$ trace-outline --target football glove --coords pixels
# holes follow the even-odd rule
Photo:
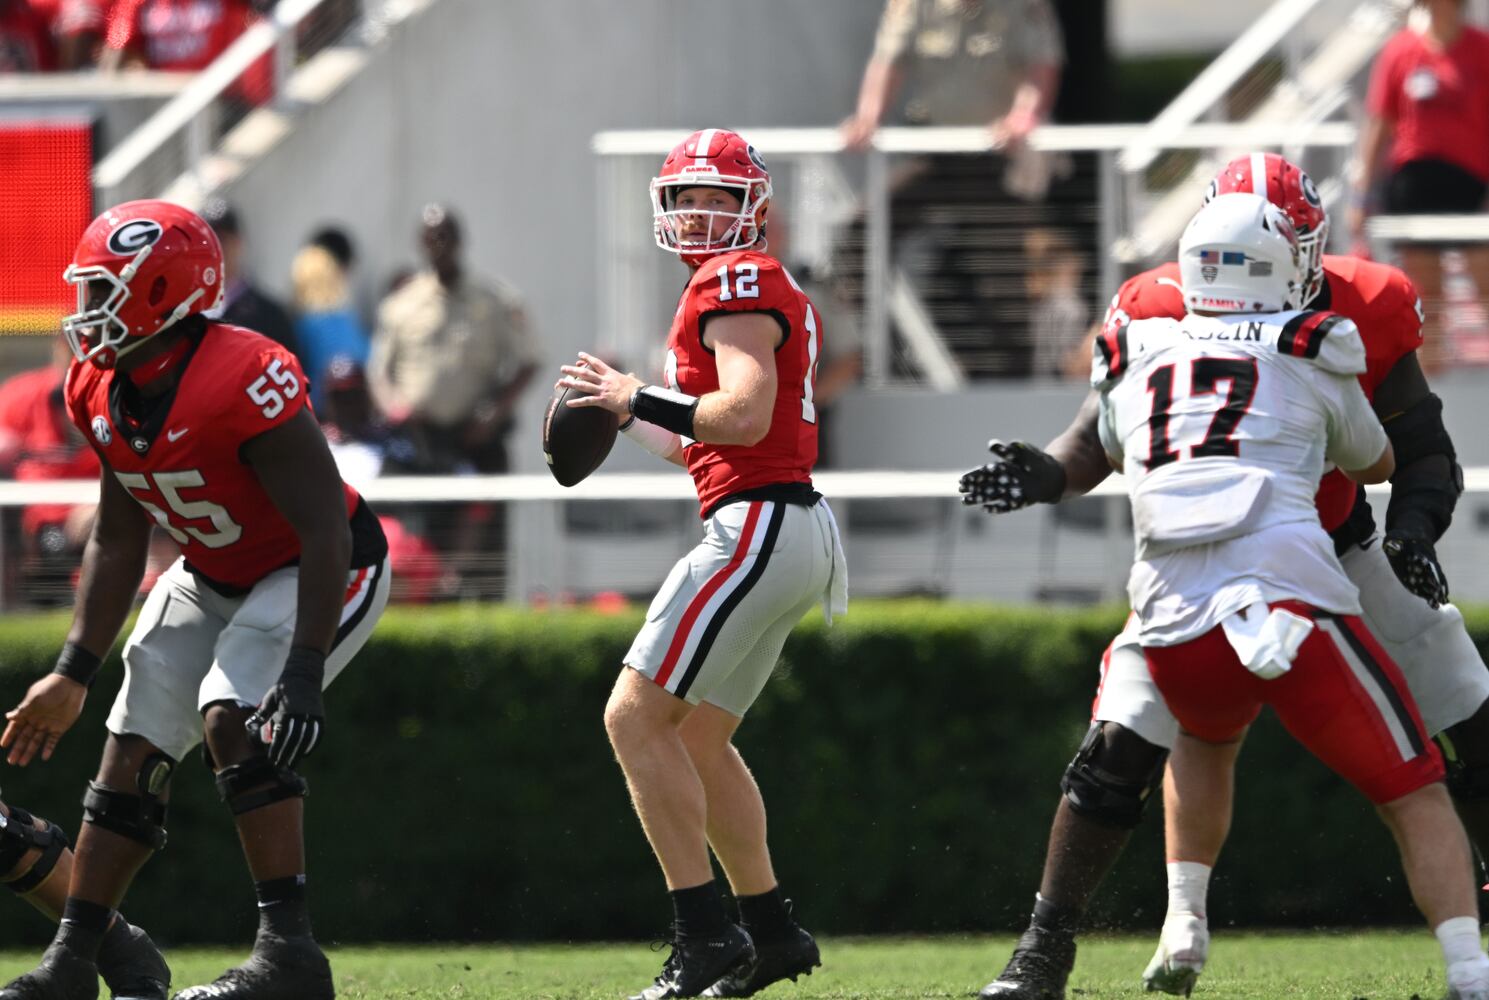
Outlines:
[[[1449,600],[1449,587],[1432,542],[1410,535],[1393,533],[1388,531],[1383,542],[1383,550],[1393,570],[1404,587],[1409,591],[1425,600],[1435,609]]]
[[[317,650],[296,646],[291,649],[278,682],[268,693],[246,723],[250,737],[265,745],[270,762],[277,766],[291,769],[314,750],[325,729],[325,720],[322,693],[324,677],[324,655]]]
[[[1021,509],[1035,503],[1054,503],[1062,498],[1066,484],[1066,473],[1059,461],[1044,451],[1025,442],[1008,442],[992,439],[987,447],[997,461],[969,471],[960,478],[959,488],[964,506],[981,505],[990,513],[1005,513]]]

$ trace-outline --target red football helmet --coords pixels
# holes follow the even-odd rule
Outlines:
[[[768,171],[755,149],[736,133],[719,129],[705,129],[692,134],[669,153],[658,176],[650,184],[656,242],[662,249],[679,254],[688,263],[696,266],[709,257],[753,246],[763,235],[771,185]],[[708,212],[675,209],[676,195],[683,189],[702,186],[724,187],[736,193],[742,202],[738,213]],[[721,234],[704,242],[683,240],[681,234],[680,218],[707,215],[710,222],[728,222]],[[710,225],[710,237],[716,229]]]
[[[223,257],[219,240],[212,228],[193,211],[165,201],[141,200],[124,203],[103,213],[86,228],[63,278],[77,288],[77,312],[63,320],[64,334],[76,358],[104,368],[112,367],[117,359],[186,316],[215,307],[223,296]]]
[[[1204,199],[1205,205],[1222,193],[1253,193],[1265,197],[1287,214],[1297,234],[1304,267],[1303,306],[1312,301],[1322,289],[1324,281],[1322,257],[1328,236],[1329,222],[1316,188],[1306,172],[1279,155],[1271,153],[1253,153],[1236,158],[1227,164],[1211,183]]]

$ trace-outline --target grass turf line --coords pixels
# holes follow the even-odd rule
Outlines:
[[[493,945],[362,948],[330,948],[340,998],[356,1000],[616,1000],[651,982],[666,952],[652,953],[645,944],[580,945]],[[1194,995],[1227,1000],[1273,1000],[1296,997],[1314,1000],[1436,1000],[1445,990],[1439,949],[1429,933],[1423,929],[1398,931],[1221,934],[1213,944],[1210,963]],[[795,984],[781,983],[759,994],[767,1000],[958,998],[971,997],[1000,971],[1014,942],[1012,938],[945,937],[920,939],[856,938],[823,941],[824,967]],[[1140,975],[1154,948],[1154,938],[1092,936],[1082,940],[1069,1000],[1112,997],[1164,996],[1143,993]],[[166,953],[175,974],[174,990],[208,981],[243,958],[245,951],[183,949]],[[38,955],[0,952],[0,983],[32,967]]]

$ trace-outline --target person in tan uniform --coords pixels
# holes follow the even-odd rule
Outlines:
[[[499,473],[509,470],[506,437],[513,425],[513,408],[538,367],[539,353],[517,291],[501,281],[482,281],[467,274],[462,258],[462,232],[457,218],[443,205],[429,205],[422,213],[421,241],[429,266],[389,295],[380,305],[368,372],[374,397],[384,413],[419,445],[433,468]]]

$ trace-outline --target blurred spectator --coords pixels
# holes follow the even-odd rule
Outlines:
[[[56,48],[58,69],[73,70],[92,67],[96,61],[105,36],[108,13],[112,0],[30,0],[31,7],[43,16],[51,31]]]
[[[866,149],[902,85],[907,85],[906,121],[913,124],[954,125],[986,125],[998,146],[1017,146],[1050,114],[1058,86],[1064,46],[1057,21],[1047,0],[887,0],[872,54],[865,70],[856,111],[843,125],[843,137],[849,148]]]
[[[536,371],[539,355],[517,292],[502,282],[484,283],[466,274],[462,258],[462,231],[457,219],[442,205],[430,205],[423,211],[421,240],[430,268],[414,276],[381,303],[369,370],[374,397],[392,421],[402,426],[436,465],[452,470],[467,468],[483,473],[500,473],[509,470],[506,437],[514,425],[513,407]]]
[[[310,382],[313,404],[319,409],[325,402],[324,381],[333,358],[342,357],[356,364],[359,370],[366,364],[370,351],[369,337],[352,307],[346,274],[336,256],[320,245],[308,245],[298,252],[292,263],[291,275],[294,292],[295,330],[299,358]]]
[[[0,384],[0,465],[5,475],[18,481],[44,481],[97,478],[100,469],[96,454],[69,418],[63,396],[63,378],[72,355],[60,337],[56,338],[51,365],[20,373]],[[35,504],[23,508],[20,525],[23,566],[22,587],[41,586],[57,603],[64,601],[71,575],[91,529],[93,505]]]
[[[1464,22],[1464,0],[1416,0],[1425,18],[1399,32],[1385,46],[1372,69],[1358,159],[1358,175],[1348,217],[1350,236],[1357,251],[1364,250],[1364,222],[1384,160],[1381,206],[1387,214],[1453,214],[1482,212],[1489,183],[1489,77],[1489,33]],[[1438,346],[1443,299],[1441,246],[1402,244],[1402,265],[1418,286],[1427,315],[1425,367],[1446,360],[1432,351]],[[1468,266],[1481,297],[1489,293],[1489,250],[1480,246],[1467,251]]]
[[[58,65],[57,55],[50,27],[45,17],[26,0],[0,0],[0,73],[30,73],[54,70]]]
[[[325,403],[320,412],[327,440],[342,477],[360,491],[381,475],[417,471],[412,444],[389,428],[375,410],[361,365],[348,356],[336,356],[329,361],[325,383]],[[397,518],[386,512],[378,515],[388,542],[395,583],[395,598],[402,602],[425,602],[453,592],[457,583],[431,544]]]
[[[211,197],[203,206],[201,214],[217,233],[223,249],[225,293],[223,305],[208,315],[223,322],[248,328],[267,336],[284,346],[299,357],[300,351],[290,316],[278,302],[255,286],[243,268],[244,242],[237,213],[229,203],[218,197]]]
[[[126,64],[164,71],[193,72],[207,68],[237,37],[260,19],[258,8],[271,9],[273,3],[256,3],[251,0],[115,0],[109,18],[106,45],[99,67],[110,72]],[[266,102],[273,94],[273,60],[267,55],[253,64],[230,88],[229,96],[248,108]]]
[[[1057,229],[1029,229],[1025,234],[1025,255],[1028,265],[1024,279],[1032,310],[1030,323],[1033,340],[1032,374],[1038,377],[1085,379],[1089,377],[1090,361],[1089,349],[1082,353],[1090,312],[1086,298],[1080,293],[1084,261],[1069,236]]]

